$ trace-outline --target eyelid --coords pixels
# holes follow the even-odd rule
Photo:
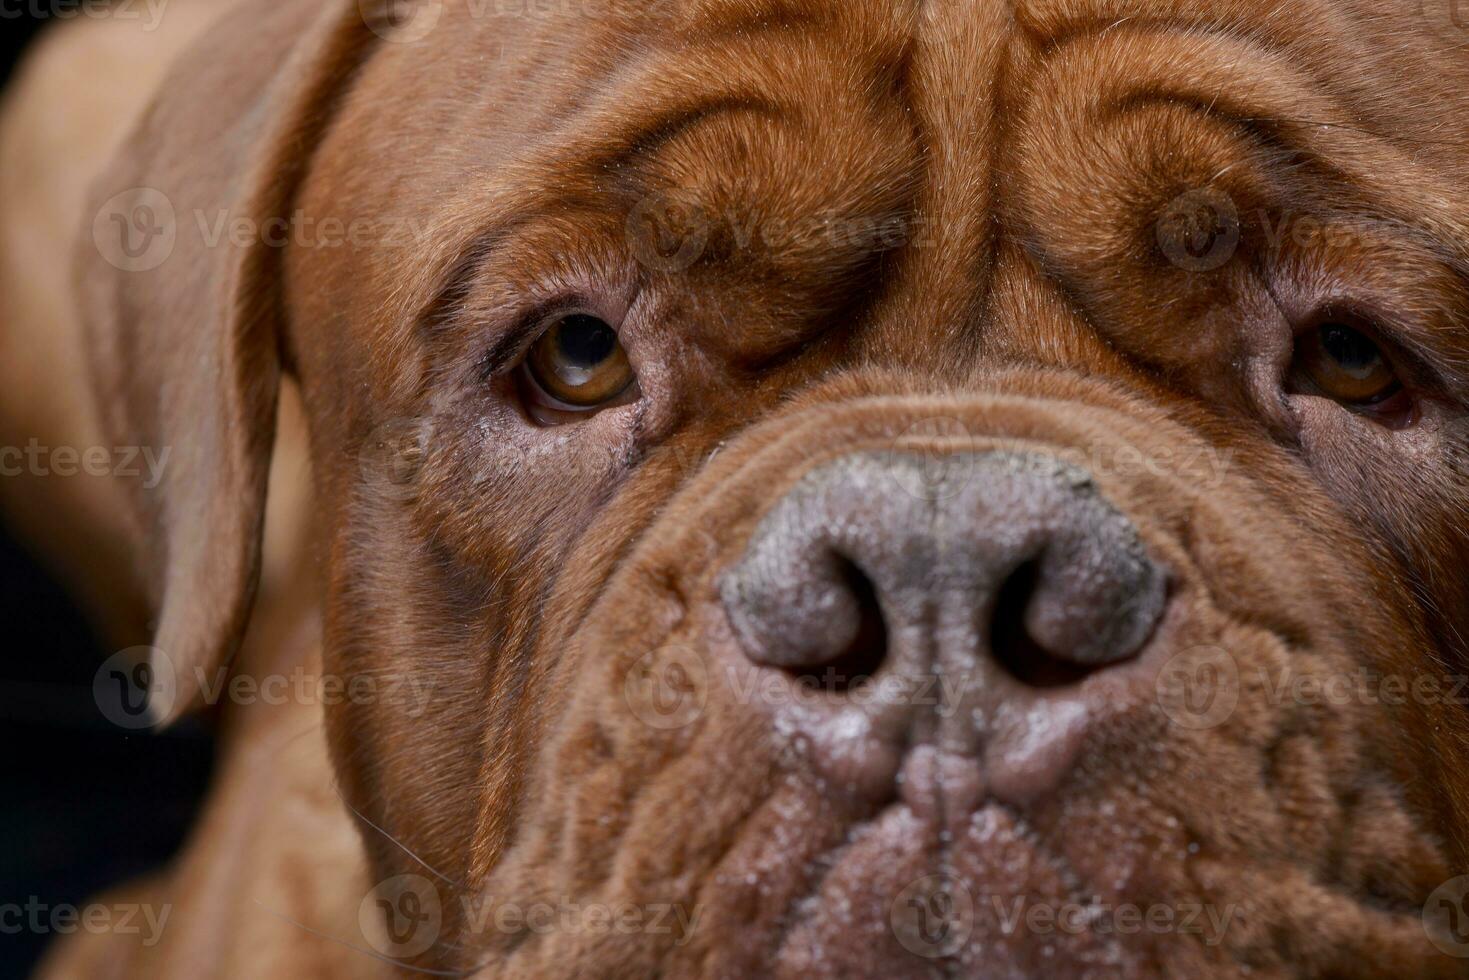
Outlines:
[[[1446,390],[1446,380],[1434,365],[1430,355],[1421,350],[1412,334],[1390,316],[1366,309],[1362,304],[1350,302],[1330,302],[1314,310],[1292,329],[1293,336],[1297,339],[1329,322],[1337,321],[1362,333],[1377,346],[1381,355],[1404,387],[1415,389]]]
[[[1451,396],[1469,389],[1469,342],[1462,339],[1469,324],[1469,268],[1460,273],[1446,265],[1440,256],[1406,242],[1364,242],[1364,249],[1303,257],[1292,254],[1261,269],[1263,285],[1294,336],[1319,321],[1320,311],[1335,311],[1372,325],[1390,360],[1406,382],[1418,388]]]
[[[530,348],[541,335],[553,319],[584,311],[603,319],[620,335],[620,324],[597,313],[595,304],[584,302],[581,298],[568,296],[564,300],[537,306],[525,312],[504,335],[496,340],[482,358],[479,371],[482,382],[512,370],[524,362]]]
[[[626,387],[609,401],[593,406],[574,406],[557,399],[536,382],[527,366],[522,362],[513,373],[513,383],[518,394],[518,403],[524,416],[531,424],[542,427],[579,422],[601,414],[606,411],[634,403],[641,398],[641,390],[635,375]],[[567,417],[559,419],[548,419],[545,415],[546,411]]]
[[[606,408],[620,404],[629,392],[637,388],[637,380],[634,376],[625,387],[606,402],[588,406],[573,405],[555,397],[535,382],[533,377],[525,377],[525,383],[534,385],[538,400],[547,403],[546,407],[570,414],[594,414]]]

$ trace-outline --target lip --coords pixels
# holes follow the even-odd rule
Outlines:
[[[1131,880],[1140,876],[1134,861],[1118,853],[1101,875],[1083,876],[1064,857],[1046,846],[1023,817],[1004,804],[989,802],[976,809],[963,830],[955,835],[898,802],[852,828],[843,843],[815,862],[819,869],[807,894],[792,904],[770,967],[777,975],[903,977],[962,975],[1003,976],[1085,975],[1100,968],[1112,975],[1146,972],[1157,963],[1159,937],[1171,934],[1214,949],[1238,914],[1238,907],[1212,907],[1195,896],[1124,899],[1094,882]],[[1153,864],[1175,864],[1172,855],[1152,854]],[[1176,878],[1180,866],[1157,877]]]

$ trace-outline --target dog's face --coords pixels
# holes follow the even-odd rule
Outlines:
[[[1435,5],[1096,3],[785,3],[567,7],[484,18],[450,3],[430,30],[348,44],[339,25],[322,29],[355,71],[335,81],[292,200],[303,215],[413,230],[408,246],[289,247],[276,257],[285,361],[300,380],[311,422],[327,580],[326,667],[349,676],[412,672],[432,694],[426,713],[400,703],[344,703],[326,717],[345,796],[378,828],[363,831],[377,879],[434,871],[445,922],[418,965],[507,976],[594,974],[877,976],[1015,975],[1451,971],[1420,919],[1427,897],[1462,868],[1464,708],[1453,677],[1467,668],[1469,272],[1469,33]],[[612,909],[607,928],[486,927],[505,904]]]

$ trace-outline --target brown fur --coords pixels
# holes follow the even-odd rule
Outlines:
[[[964,3],[794,0],[495,5],[446,4],[434,31],[408,43],[351,1],[241,0],[181,55],[186,31],[131,44],[118,23],[56,33],[12,92],[3,127],[5,332],[11,348],[48,336],[5,370],[59,385],[30,407],[4,404],[5,435],[176,448],[161,486],[67,485],[67,527],[36,532],[86,590],[101,595],[131,550],[158,623],[154,645],[182,682],[172,715],[198,700],[194,668],[260,675],[301,663],[340,677],[411,677],[429,693],[425,713],[395,700],[224,711],[220,782],[191,845],[147,893],[178,908],[162,944],[144,949],[119,936],[61,947],[52,975],[231,976],[392,971],[357,915],[373,884],[417,874],[442,898],[443,924],[412,968],[496,976],[1463,975],[1427,938],[1419,915],[1430,892],[1468,867],[1465,705],[1272,702],[1262,678],[1451,677],[1469,671],[1469,422],[1469,35],[1446,2],[1075,0]],[[1240,704],[1226,725],[1197,731],[1170,724],[1154,691],[1121,687],[1065,789],[1024,810],[985,805],[959,840],[932,839],[899,804],[879,810],[811,781],[764,712],[720,680],[733,648],[714,585],[774,500],[812,467],[853,450],[909,445],[938,452],[1016,444],[1110,459],[1125,449],[1174,465],[1096,479],[1177,578],[1168,614],[1145,659],[1222,647],[1240,670]],[[567,428],[527,426],[504,371],[485,377],[485,357],[527,314],[570,293],[622,315],[643,398]],[[941,869],[983,897],[1003,880],[1032,901],[1238,906],[1239,918],[1216,945],[1178,934],[1045,936],[1005,931],[978,897],[971,940],[946,959],[914,959],[888,924],[903,885]],[[1393,432],[1323,401],[1280,394],[1291,319],[1345,294],[1418,344],[1437,379],[1414,428]],[[91,216],[120,190],[162,190],[180,216],[177,248],[159,270],[120,272],[92,245]],[[667,904],[698,915],[687,932],[483,929],[472,909],[482,902]],[[1239,213],[1239,248],[1215,269],[1184,269],[1159,253],[1158,216],[1184,191],[1222,194]],[[222,210],[260,225],[292,213],[412,232],[400,244],[208,246],[192,215]],[[48,71],[88,76],[99,44],[125,52],[111,75],[130,97],[98,132],[53,131]],[[685,268],[640,262],[628,215],[662,192],[712,218],[702,252]],[[702,713],[681,729],[647,726],[629,703],[629,676],[664,670],[693,649]],[[386,431],[424,436],[411,485],[386,487],[374,455]],[[31,268],[61,264],[58,226],[83,227],[78,296]],[[82,154],[93,164],[15,217],[30,175]],[[907,229],[896,242],[799,233],[828,223]],[[1274,237],[1305,219],[1359,230],[1341,242]],[[98,607],[122,631],[141,614],[125,589]],[[37,511],[50,487],[5,487],[12,511]],[[1176,461],[1209,451],[1230,464],[1210,481]],[[161,83],[132,70],[168,58]],[[45,249],[24,248],[26,228],[52,236]],[[937,417],[950,437],[910,435]]]

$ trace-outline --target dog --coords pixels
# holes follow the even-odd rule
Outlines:
[[[66,25],[49,35],[10,91],[1,128],[6,444],[147,449],[159,467],[3,482],[4,505],[123,643],[118,670],[149,695],[151,723],[210,707],[220,733],[217,783],[175,864],[103,901],[155,913],[156,935],[114,928],[65,938],[42,967],[43,976],[907,977],[1469,975],[1469,735],[1461,679],[1469,665],[1469,20],[1451,0],[926,0],[592,0],[557,3],[181,0],[147,33],[118,16]]]

